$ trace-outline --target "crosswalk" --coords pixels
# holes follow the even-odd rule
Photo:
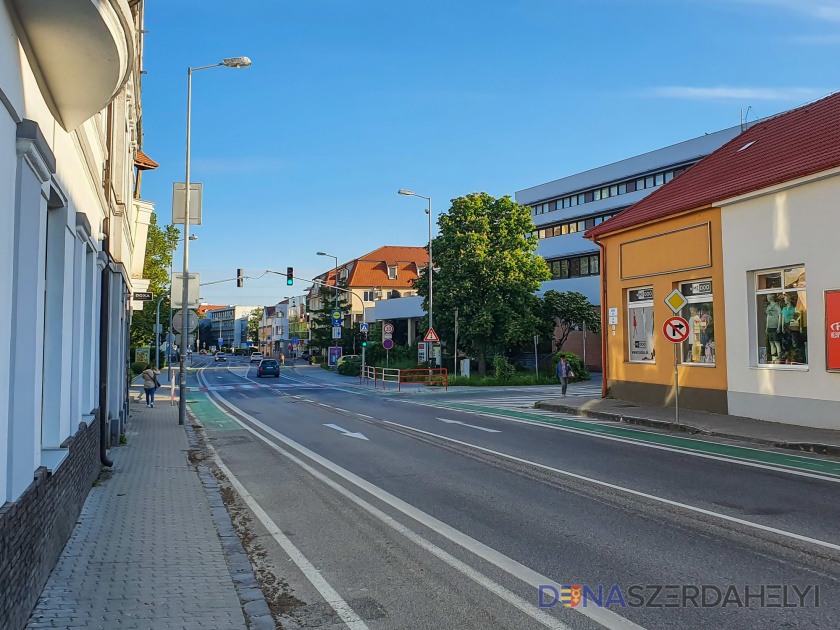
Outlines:
[[[221,385],[202,387],[187,387],[188,392],[228,391],[243,390],[266,389],[319,389],[335,387],[335,385],[325,383],[323,384],[297,382],[286,384],[282,383],[266,384]]]
[[[557,418],[585,420],[592,423],[592,420],[573,413],[558,412],[535,408],[534,404],[538,401],[560,402],[564,399],[558,387],[550,388],[529,388],[529,392],[495,397],[458,398],[457,403],[510,411],[526,411],[531,414]],[[570,386],[567,393],[567,397],[599,397],[601,393],[600,384],[585,383],[574,386]]]

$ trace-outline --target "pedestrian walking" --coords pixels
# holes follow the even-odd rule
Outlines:
[[[149,364],[147,364],[141,375],[143,379],[147,407],[154,407],[155,390],[161,386],[157,378],[161,371]]]
[[[557,378],[561,381],[562,389],[562,396],[566,397],[567,387],[569,379],[574,377],[574,374],[571,370],[569,362],[563,357],[561,357],[557,365],[555,376]]]
[[[280,356],[280,365],[285,365],[285,357],[283,353],[281,353]]]

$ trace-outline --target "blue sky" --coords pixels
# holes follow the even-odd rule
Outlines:
[[[248,55],[254,66],[240,70],[218,68],[194,74],[192,180],[204,183],[204,224],[193,230],[200,238],[191,245],[191,270],[202,272],[202,282],[233,276],[239,266],[252,275],[293,265],[297,275],[311,277],[331,265],[314,252],[327,251],[345,261],[383,245],[423,245],[429,235],[424,200],[397,196],[400,187],[433,197],[433,212],[446,212],[451,198],[479,190],[498,196],[737,124],[741,106],[764,117],[840,89],[840,0],[491,0],[403,2],[333,0],[208,2],[171,0],[147,3],[143,98],[145,151],[162,166],[143,178],[143,197],[156,203],[160,223],[171,221],[171,183],[184,180],[186,67],[210,64],[229,56]],[[229,283],[203,289],[202,294],[210,303],[271,304],[289,294],[282,278],[267,276],[240,289]]]

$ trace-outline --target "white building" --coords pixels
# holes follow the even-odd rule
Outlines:
[[[216,341],[222,339],[221,345],[231,348],[243,348],[247,346],[248,336],[248,320],[254,312],[261,309],[257,306],[245,306],[231,305],[229,306],[209,311],[209,318],[212,326],[213,336]]]
[[[139,155],[143,163],[140,95],[142,63],[143,1],[92,2],[79,0],[11,1],[0,3],[0,493],[6,504],[0,512],[0,522],[20,556],[16,564],[36,577],[48,575],[73,525],[107,447],[119,437],[127,415],[127,345],[132,306],[131,293],[149,287],[142,275],[147,226],[154,206],[137,198],[139,181],[133,170]],[[0,612],[0,627],[20,627],[35,600],[16,596],[15,605]],[[5,588],[16,588],[11,576],[0,574],[0,601],[7,601]],[[34,507],[49,500],[51,512],[64,518],[54,522]],[[20,537],[2,521],[25,523]],[[60,466],[74,472],[57,475]],[[18,522],[23,511],[31,516]]]

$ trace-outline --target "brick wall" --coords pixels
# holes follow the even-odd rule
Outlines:
[[[76,435],[68,439],[63,446],[71,451],[54,475],[49,475],[43,467],[37,471],[33,482],[19,499],[0,508],[0,629],[17,630],[24,627],[35,604],[73,529],[92,484],[99,474],[99,438],[98,419],[89,426],[81,425]]]
[[[601,333],[586,332],[586,365],[590,371],[602,372],[602,340]],[[563,347],[564,351],[576,354],[581,358],[583,355],[583,335],[582,331],[572,331]]]

